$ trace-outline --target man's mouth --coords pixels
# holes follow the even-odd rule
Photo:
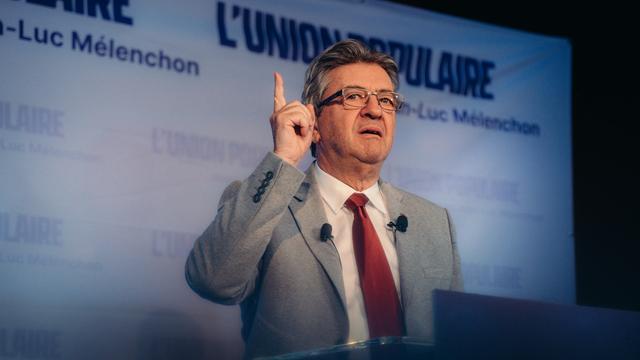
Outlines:
[[[359,131],[360,134],[364,134],[375,135],[381,137],[382,137],[382,130],[376,128],[370,127],[365,127]]]

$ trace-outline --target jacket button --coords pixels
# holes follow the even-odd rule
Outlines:
[[[258,203],[261,199],[261,195],[257,194],[256,193],[253,197],[253,201],[254,203]]]
[[[265,180],[269,180],[273,178],[273,174],[274,175],[272,171],[267,171],[269,172],[265,173]]]

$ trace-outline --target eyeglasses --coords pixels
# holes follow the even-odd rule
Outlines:
[[[380,91],[372,91],[364,88],[356,87],[345,87],[320,102],[317,106],[318,111],[324,106],[326,106],[340,96],[343,98],[342,102],[345,109],[359,109],[365,107],[367,104],[371,95],[375,95],[380,106],[385,112],[394,112],[400,109],[404,102],[403,96],[398,93],[384,90]]]

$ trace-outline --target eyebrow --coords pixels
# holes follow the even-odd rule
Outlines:
[[[370,90],[367,88],[362,86],[356,85],[346,85],[342,88],[353,88],[365,90]],[[386,89],[376,89],[373,91],[380,92],[394,92],[394,90]]]

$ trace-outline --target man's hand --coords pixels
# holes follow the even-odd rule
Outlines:
[[[284,83],[281,75],[277,71],[274,74],[274,110],[270,118],[271,125],[274,143],[274,153],[295,167],[303,157],[310,146],[315,122],[315,113],[313,105],[310,104],[304,105],[298,100],[287,103],[284,94]]]

